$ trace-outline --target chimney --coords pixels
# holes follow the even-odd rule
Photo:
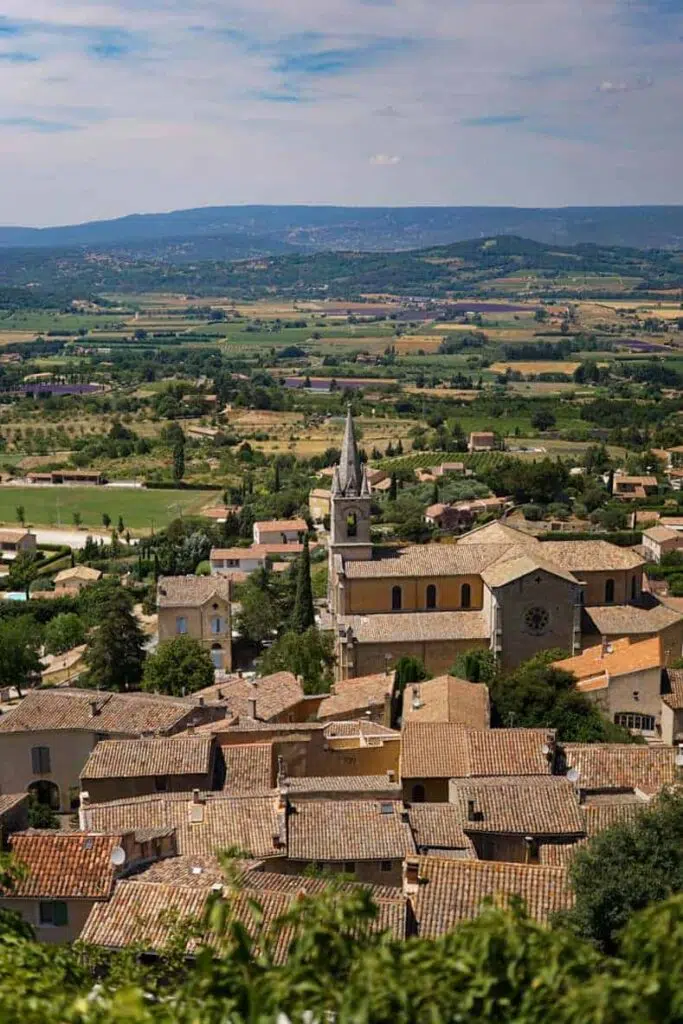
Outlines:
[[[416,895],[419,884],[419,860],[415,857],[407,857],[404,862],[403,875],[403,887],[404,895]]]
[[[90,800],[89,793],[86,791],[81,791],[79,795],[79,809],[78,813],[79,823],[79,829],[82,831],[91,831],[91,813],[89,808]]]
[[[391,770],[387,770],[387,774],[388,782],[392,784],[395,782],[395,771],[390,769]]]
[[[302,675],[297,675],[296,677],[296,681],[300,688],[303,690],[304,684],[304,680]]]
[[[97,717],[100,713],[98,702],[93,700],[94,701],[90,701],[91,717]]]
[[[256,698],[249,698],[247,702],[248,708],[248,717],[254,720],[257,718],[256,711]]]
[[[223,693],[222,689],[219,688],[217,691],[217,698],[218,700],[222,700],[223,698]]]
[[[189,724],[186,731],[188,735],[194,735],[195,733],[195,728],[194,724]]]
[[[205,701],[204,697],[200,696],[199,698],[198,696],[198,706],[200,707],[204,707]]]
[[[475,800],[471,799],[467,799],[467,820],[472,822],[477,820],[477,816]]]
[[[199,804],[202,802],[200,798],[200,791],[198,788],[194,788],[192,792],[192,800],[193,804]]]

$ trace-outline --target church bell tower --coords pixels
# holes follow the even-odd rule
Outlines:
[[[371,491],[365,468],[361,466],[355,438],[352,416],[348,409],[340,461],[334,472],[331,491],[330,534],[329,548],[330,560],[330,570],[334,569],[335,555],[341,555],[344,561],[364,561],[372,559],[372,546],[370,536]]]

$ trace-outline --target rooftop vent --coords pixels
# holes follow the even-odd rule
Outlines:
[[[392,815],[394,812],[394,807],[393,803],[386,802],[382,802],[380,806],[380,810],[381,814],[386,815]]]

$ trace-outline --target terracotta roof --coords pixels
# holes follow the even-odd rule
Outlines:
[[[330,695],[324,698],[319,707],[317,714],[318,719],[331,720],[346,715],[355,711],[385,705],[387,698],[393,693],[394,672],[388,674],[384,673],[344,680],[335,684]]]
[[[122,948],[134,944],[149,950],[159,950],[173,934],[171,921],[179,919],[201,921],[212,893],[211,884],[172,884],[150,880],[147,872],[133,880],[120,882],[104,914],[98,905],[91,912],[81,937],[83,941],[111,948]],[[328,881],[253,871],[244,874],[239,892],[224,891],[229,919],[238,919],[250,934],[256,933],[257,921],[253,911],[253,901],[261,907],[260,923],[269,930],[301,895],[313,895],[324,891],[329,885]],[[396,891],[377,886],[366,886],[350,883],[342,886],[344,890],[362,889],[369,891],[377,908],[377,917],[368,924],[371,931],[389,931],[396,940],[406,937],[406,900]],[[276,962],[283,963],[296,933],[293,927],[280,928],[275,944],[274,955]],[[200,945],[217,946],[218,937],[206,932],[188,940],[188,952],[194,952]]]
[[[564,835],[580,835],[584,833],[584,824],[576,791],[572,784],[564,778],[548,776],[535,778],[526,777],[492,778],[452,781],[450,788],[450,800],[459,811],[463,830],[468,833],[484,832],[539,836]]]
[[[273,785],[273,749],[272,742],[260,743],[259,742],[221,746],[221,751],[225,766],[225,779],[223,787],[224,791],[234,794],[253,792],[266,792],[271,790]]]
[[[408,810],[408,817],[416,846],[422,852],[437,848],[463,851],[469,857],[476,859],[476,854],[472,842],[463,830],[461,810],[451,803],[413,803]]]
[[[593,804],[585,804],[581,808],[587,834],[591,837],[615,825],[624,822],[632,821],[642,813],[646,806],[642,801],[634,801],[629,803],[619,802]]]
[[[288,532],[295,531],[299,533],[304,533],[308,531],[308,526],[304,519],[299,518],[287,520],[258,521],[254,522],[254,528],[259,528],[259,530],[267,532]]]
[[[664,662],[660,636],[654,636],[643,641],[632,643],[626,638],[616,640],[604,647],[600,644],[586,649],[579,655],[553,663],[554,667],[572,673],[579,681],[592,679],[605,672],[611,678],[651,669],[660,668]]]
[[[585,610],[596,628],[602,635],[613,635],[618,634],[625,635],[655,633],[682,620],[683,614],[659,603],[650,609],[627,605],[588,607]]]
[[[56,574],[54,578],[55,583],[65,582],[71,580],[94,582],[99,580],[102,576],[102,571],[83,565],[79,565],[65,569]]]
[[[616,474],[614,478],[614,486],[624,483],[645,486],[657,486],[657,478],[653,476],[641,475],[634,475]]]
[[[632,744],[565,744],[562,748],[562,765],[568,769],[573,767],[580,773],[576,786],[582,790],[636,789],[643,785],[657,789],[674,782],[676,770],[675,763],[676,747],[660,747]]]
[[[403,696],[402,722],[447,722],[456,723],[477,729],[488,729],[490,721],[490,706],[488,686],[471,682],[447,675],[418,683],[406,685]]]
[[[303,550],[303,544],[295,542],[285,543],[252,544],[249,548],[212,549],[210,553],[210,560],[221,559],[263,559],[270,555],[278,555],[282,554],[299,555]],[[312,543],[309,548],[313,550],[317,545]]]
[[[364,616],[357,615],[340,617],[339,624],[351,628],[355,637],[359,643],[393,643],[423,641],[489,639],[490,629],[485,613],[477,611],[445,612],[429,612],[376,614]]]
[[[401,859],[415,849],[409,826],[403,819],[403,804],[399,801],[381,801],[370,799],[344,801],[306,800],[295,803],[288,817],[288,857],[293,860],[347,862],[356,861]]]
[[[539,542],[542,557],[549,562],[578,576],[583,572],[589,573],[599,571],[636,569],[644,565],[644,559],[630,548],[619,547],[601,539],[591,541],[551,541]]]
[[[57,690],[30,690],[16,707],[0,717],[0,732],[67,730],[85,730],[100,733],[117,733],[125,735],[138,735],[144,732],[164,732],[176,727],[193,714],[193,708],[183,699],[143,693],[113,693],[100,691],[61,688]]]
[[[543,750],[548,741],[549,730],[537,729],[515,729],[471,730],[454,723],[426,722],[408,722],[402,730],[401,774],[403,778],[458,778],[481,776],[548,775],[551,769],[550,760]]]
[[[667,675],[670,687],[670,692],[663,695],[662,700],[667,706],[673,710],[683,710],[683,670],[677,669],[667,669]]]
[[[133,740],[110,740],[100,741],[91,753],[80,775],[81,780],[113,778],[129,778],[149,776],[184,775],[206,775],[210,771],[212,752],[212,741],[210,737],[185,735],[176,737],[137,738]]]
[[[171,793],[134,798],[91,805],[88,810],[89,826],[95,830],[130,829],[154,825],[175,827],[178,852],[184,855],[212,855],[219,851],[236,846],[251,856],[259,858],[277,855],[279,851],[273,837],[280,834],[280,822],[274,796],[250,796],[236,797],[218,792],[210,792],[200,795],[201,803],[195,803],[191,793]]]
[[[572,861],[578,851],[587,845],[588,839],[584,838],[575,841],[543,843],[539,847],[539,865],[544,866],[558,867],[564,869],[568,868]]]
[[[17,543],[26,537],[31,535],[30,531],[20,530],[2,529],[0,532],[0,542],[7,543]]]
[[[649,528],[643,531],[643,536],[656,542],[664,542],[672,540],[677,540],[679,536],[679,531],[675,530],[663,525],[657,525]]]
[[[138,877],[146,882],[150,882],[200,888],[212,885],[217,882],[224,883],[226,876],[217,857],[196,855],[179,856],[167,857],[152,864]]]
[[[230,677],[193,695],[193,698],[202,697],[206,700],[224,703],[227,707],[230,716],[238,716],[240,719],[250,717],[249,700],[256,700],[256,719],[266,722],[276,718],[302,701],[305,695],[301,684],[291,672],[283,671],[271,675],[252,680],[236,676]],[[214,731],[221,731],[221,722],[210,723]]]
[[[394,793],[394,800],[400,797],[401,787],[398,782],[390,780],[387,774],[381,775],[361,775],[313,777],[309,776],[285,778],[285,786],[287,791],[294,799],[299,794],[318,794],[322,797],[329,793],[338,794],[354,794],[369,792],[377,792],[381,794],[387,794]]]
[[[174,576],[160,577],[157,584],[157,604],[159,608],[202,606],[214,598],[229,602],[231,595],[231,583],[229,579],[219,576]]]
[[[578,582],[575,576],[552,563],[547,559],[542,559],[535,554],[525,553],[515,558],[501,560],[486,568],[481,574],[483,580],[489,588],[498,588],[537,572],[541,571],[575,584]]]
[[[19,793],[17,794],[0,794],[0,820],[7,814],[11,812],[23,802],[28,801],[29,797],[29,793]]]
[[[563,868],[500,862],[453,860],[426,857],[418,859],[420,883],[412,900],[421,937],[437,938],[453,930],[460,921],[476,917],[480,911],[484,900],[490,897],[496,905],[508,906],[511,896],[521,897],[531,917],[546,924],[553,913],[570,908],[574,901]]]
[[[347,721],[320,723],[323,727],[325,737],[331,739],[342,737],[364,738],[377,737],[385,739],[400,739],[400,732],[383,725],[363,720],[349,720]]]
[[[68,832],[30,830],[11,836],[11,852],[24,867],[26,874],[13,884],[11,891],[4,893],[4,898],[37,898],[48,899],[71,898],[108,899],[114,887],[116,869],[111,862],[112,849],[122,844],[122,832],[96,835],[83,832]]]
[[[497,559],[505,555],[507,550],[505,546],[492,544],[471,545],[427,544],[377,552],[372,561],[345,561],[345,572],[348,578],[383,578],[390,577],[476,575]]]

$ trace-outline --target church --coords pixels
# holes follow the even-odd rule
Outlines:
[[[451,544],[431,544],[381,548],[373,546],[370,533],[372,494],[365,467],[361,467],[350,410],[347,416],[340,461],[332,480],[329,550],[328,606],[335,634],[338,679],[346,679],[387,671],[403,656],[417,656],[433,676],[449,671],[459,653],[478,648],[491,649],[504,669],[510,669],[543,650],[557,647],[574,655],[597,641],[628,635],[632,641],[658,635],[668,664],[683,651],[683,614],[660,604],[642,590],[643,559],[634,549],[615,546],[603,540],[577,541],[543,541],[499,521],[480,526]]]

